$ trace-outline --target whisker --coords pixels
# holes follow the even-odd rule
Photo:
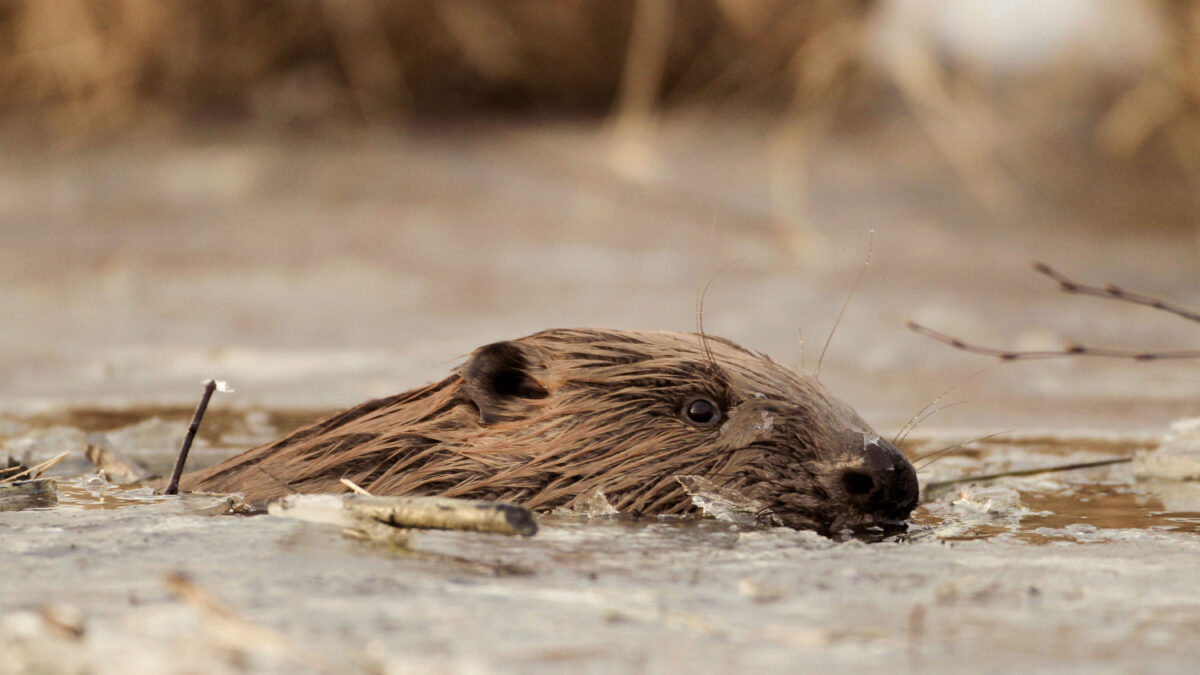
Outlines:
[[[799,370],[802,372],[806,370],[806,356],[804,346],[803,326],[797,329],[799,338],[800,360],[800,366]]]
[[[833,338],[848,307],[861,282],[870,263],[873,251],[873,242],[874,228],[869,230],[867,255],[849,292],[836,318],[819,356],[817,365],[813,374],[814,380],[819,380],[820,373],[824,358],[828,350]]]
[[[914,466],[914,469],[919,472],[927,468],[934,462],[949,455],[952,452],[974,443],[998,437],[1007,434],[1011,433],[1015,430],[1007,430],[982,436],[962,442],[934,451],[919,456],[913,459],[914,463],[929,460],[919,466]]]
[[[970,374],[949,388],[939,394],[915,414],[897,434],[892,440],[893,444],[897,443],[901,437],[903,437],[919,424],[923,414],[942,399],[970,380],[986,372],[993,370],[997,366],[989,366],[989,367],[981,369]]]
[[[696,310],[697,333],[700,339],[702,349],[709,366],[715,369],[716,363],[711,351],[703,325],[703,309],[707,294],[712,284],[719,275],[734,264],[739,262],[744,258],[737,258],[726,263],[711,274],[703,285],[698,291]]]
[[[918,426],[930,417],[943,410],[971,403],[970,401],[955,401],[929,411],[916,419],[908,431],[897,437],[892,444],[902,444],[916,428]]]

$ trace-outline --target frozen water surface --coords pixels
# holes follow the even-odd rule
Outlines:
[[[832,668],[905,668],[940,671],[1048,666],[1091,669],[1102,655],[1107,669],[1182,668],[1192,661],[1200,593],[1200,511],[1193,510],[1200,485],[1176,481],[1172,489],[1197,494],[1180,509],[1125,464],[941,488],[918,508],[910,533],[870,544],[784,529],[759,529],[711,519],[543,516],[534,538],[452,532],[419,532],[409,549],[350,538],[334,527],[267,516],[234,515],[239,505],[214,497],[166,497],[113,485],[97,477],[60,478],[58,506],[5,513],[0,520],[0,550],[6,561],[0,633],[6,668],[84,672],[173,672],[182,661],[212,673],[246,669],[297,672],[560,672],[717,670],[820,671]],[[1131,456],[1154,445],[1147,436],[989,438],[922,471],[925,483],[1005,470]],[[948,434],[909,440],[910,457],[960,442]],[[108,437],[146,442],[144,435],[113,433]]]
[[[192,455],[193,467],[221,460],[328,412],[440,378],[472,347],[554,326],[693,329],[697,278],[733,259],[706,295],[705,329],[809,370],[866,254],[867,228],[875,228],[874,259],[823,362],[821,380],[887,438],[954,384],[902,446],[914,459],[975,437],[980,440],[921,468],[925,488],[969,475],[1151,455],[1172,421],[1200,415],[1200,365],[1065,360],[996,366],[907,332],[905,318],[996,346],[1056,347],[1064,340],[1146,348],[1194,346],[1196,326],[1145,310],[1064,296],[1028,269],[1037,258],[1087,282],[1111,282],[1199,307],[1193,233],[1145,227],[1159,201],[1139,191],[1094,189],[1064,212],[1044,204],[998,212],[946,195],[961,180],[939,158],[904,144],[920,130],[891,127],[813,150],[807,226],[771,210],[767,140],[737,126],[701,133],[667,124],[648,146],[660,171],[648,182],[614,169],[605,131],[584,124],[525,127],[380,133],[317,142],[242,136],[130,143],[66,155],[9,147],[0,159],[0,211],[0,452],[37,463],[66,450],[57,507],[0,513],[0,671],[104,672],[751,672],[1064,670],[1102,672],[1191,670],[1200,623],[1200,501],[1194,481],[1135,479],[1132,463],[928,489],[908,535],[870,544],[711,520],[545,517],[535,538],[428,531],[408,551],[345,537],[335,528],[265,516],[222,515],[231,505],[210,498],[162,497],[79,478],[87,445],[121,450],[150,473],[167,473],[204,379],[227,378],[238,392],[216,395]],[[1187,458],[1192,430],[1179,428],[1170,445]],[[1068,188],[1048,177],[1028,199]]]

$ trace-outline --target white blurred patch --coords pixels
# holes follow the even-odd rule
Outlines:
[[[220,380],[207,380],[202,383],[206,386],[210,383],[215,384],[215,390],[224,393],[231,393],[235,391],[232,387],[230,387],[226,381]]]
[[[885,5],[879,16],[874,47],[879,60],[894,67],[896,59],[913,59],[914,46],[923,53],[944,55],[953,62],[963,62],[1000,74],[1028,72],[1067,58],[1080,57],[1100,66],[1123,68],[1149,59],[1160,40],[1160,30],[1150,9],[1135,0],[1111,0],[1105,3],[1086,0],[907,0],[894,0]]]
[[[1132,465],[1134,477],[1140,480],[1152,479],[1182,481],[1191,481],[1200,480],[1200,418],[1188,418],[1174,421],[1157,449],[1150,451],[1141,450],[1135,453]]]

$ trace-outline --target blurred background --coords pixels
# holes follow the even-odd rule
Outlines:
[[[337,408],[437,379],[474,346],[555,326],[695,329],[698,291],[711,279],[704,305],[704,328],[811,371],[864,261],[871,261],[824,359],[820,378],[882,431],[894,431],[948,388],[932,427],[1157,429],[1181,415],[1200,414],[1200,364],[1081,360],[993,365],[905,330],[905,318],[996,347],[1053,348],[1068,340],[1103,346],[1186,348],[1196,344],[1200,327],[1150,310],[1064,295],[1029,268],[1043,259],[1083,282],[1107,281],[1200,307],[1200,2],[1160,0],[857,0],[208,0],[0,0],[0,414],[17,415],[68,405],[193,404],[203,377],[225,378],[239,391],[221,406]]]

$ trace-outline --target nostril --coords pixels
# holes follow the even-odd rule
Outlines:
[[[872,477],[864,473],[857,471],[848,471],[843,474],[843,484],[845,488],[850,495],[859,496],[866,495],[872,491],[875,486],[875,482]]]

